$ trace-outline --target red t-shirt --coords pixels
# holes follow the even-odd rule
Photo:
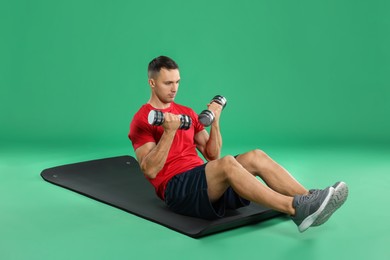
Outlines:
[[[195,134],[196,134],[204,129],[203,125],[199,123],[197,114],[190,108],[172,102],[169,108],[165,109],[160,109],[163,113],[168,112],[174,114],[185,114],[191,117],[192,121],[191,127],[187,130],[177,130],[165,164],[163,168],[154,179],[147,178],[155,188],[157,195],[164,200],[164,194],[167,183],[172,177],[178,174],[189,170],[204,163],[203,159],[198,156],[194,139]],[[153,126],[148,123],[148,115],[150,111],[155,109],[149,104],[144,104],[134,116],[130,126],[129,138],[132,142],[134,150],[147,143],[150,142],[158,143],[164,131],[162,126]]]

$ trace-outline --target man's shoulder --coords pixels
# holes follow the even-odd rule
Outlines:
[[[149,105],[147,104],[145,104],[141,106],[135,114],[134,114],[132,119],[131,122],[132,125],[138,125],[138,124],[147,122],[147,117],[151,109]]]
[[[149,113],[150,109],[151,111],[150,105],[146,103],[147,104],[143,104],[138,110],[135,114],[135,116],[139,116],[140,114],[142,115],[146,113]]]

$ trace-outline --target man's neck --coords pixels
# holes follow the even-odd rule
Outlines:
[[[154,108],[159,109],[166,109],[170,107],[171,105],[171,101],[170,103],[166,103],[162,102],[158,99],[157,100],[152,98],[151,97],[147,103],[154,107]]]

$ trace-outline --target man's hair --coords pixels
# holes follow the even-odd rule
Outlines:
[[[175,61],[170,58],[166,56],[160,56],[156,58],[155,58],[149,63],[148,68],[148,77],[149,79],[154,77],[160,72],[161,68],[164,68],[170,70],[175,69],[179,69],[179,68]]]

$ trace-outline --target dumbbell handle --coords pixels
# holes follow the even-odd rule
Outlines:
[[[164,122],[164,115],[162,111],[156,110],[151,110],[148,115],[148,120],[149,124],[159,126],[163,124]],[[186,115],[179,115],[180,117],[180,124],[179,129],[188,130],[190,127],[192,123],[192,120],[190,116]]]
[[[204,110],[199,114],[198,119],[202,125],[203,124],[205,126],[210,126],[213,122],[215,118],[215,117],[214,113],[210,110],[206,109],[207,110]],[[210,103],[215,102],[221,105],[222,107],[222,109],[224,109],[227,103],[227,102],[226,98],[220,95],[216,95],[211,101],[212,102]]]

